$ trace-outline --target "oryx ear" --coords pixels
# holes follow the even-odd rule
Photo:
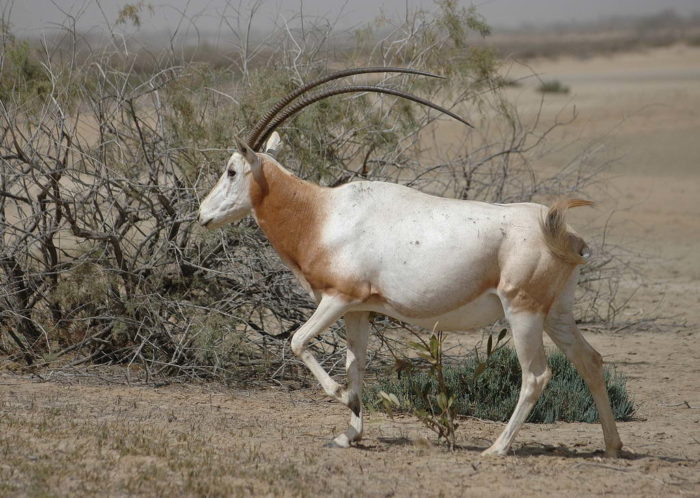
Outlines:
[[[279,134],[275,130],[267,140],[265,144],[264,149],[265,153],[275,157],[282,147],[283,143]]]
[[[261,184],[265,182],[262,173],[262,164],[260,159],[248,144],[244,142],[237,137],[234,137],[239,152],[243,155],[245,160],[249,163],[253,176],[257,182]]]
[[[251,149],[249,145],[244,142],[237,137],[234,137],[235,142],[239,152],[243,155],[246,161],[250,164],[253,169],[259,167],[260,160],[255,152]]]

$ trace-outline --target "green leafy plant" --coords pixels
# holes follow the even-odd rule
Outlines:
[[[517,402],[520,387],[521,371],[514,348],[500,346],[491,348],[487,345],[486,359],[477,354],[471,355],[462,363],[443,367],[442,373],[445,384],[441,387],[434,376],[418,369],[404,368],[400,377],[385,379],[368,389],[365,395],[365,402],[368,407],[383,408],[387,398],[392,399],[392,410],[413,413],[423,411],[430,412],[435,410],[422,393],[440,391],[451,393],[452,400],[451,407],[457,415],[469,416],[496,421],[507,421]],[[594,402],[584,381],[566,357],[559,351],[548,356],[548,361],[553,373],[553,377],[529,416],[528,423],[551,423],[558,421],[594,423],[598,417]],[[627,421],[633,417],[636,408],[626,389],[626,378],[609,367],[604,374],[609,397],[616,420]]]
[[[486,354],[486,358],[482,361],[477,348],[474,349],[474,354],[477,365],[474,374],[475,379],[483,373],[488,366],[490,361],[495,353],[507,344],[508,341],[503,341],[507,333],[507,329],[503,328],[498,334],[495,345],[493,342],[493,335],[489,334],[487,341]]]
[[[414,393],[421,402],[410,405],[410,411],[428,428],[436,433],[439,441],[444,440],[452,451],[455,446],[455,431],[458,425],[455,421],[456,416],[455,405],[456,398],[445,380],[443,368],[443,351],[444,337],[443,332],[434,330],[428,342],[419,337],[419,342],[409,343],[419,357],[427,362],[429,367],[425,374],[434,382],[423,384],[421,390]],[[382,404],[390,415],[394,408],[401,408],[401,404],[395,395],[380,390],[379,394]]]

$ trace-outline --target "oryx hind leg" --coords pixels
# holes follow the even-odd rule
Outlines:
[[[483,455],[506,455],[514,439],[536,403],[551,377],[551,371],[548,367],[543,342],[544,313],[529,311],[515,311],[511,309],[506,300],[502,299],[507,319],[510,325],[514,344],[522,372],[521,389],[516,407],[506,427],[491,447],[484,451]]]
[[[591,393],[597,408],[604,435],[606,451],[606,457],[617,457],[622,445],[618,432],[605,384],[602,357],[585,339],[577,328],[572,310],[577,274],[576,271],[566,286],[563,293],[554,304],[548,314],[545,321],[545,330],[553,341],[572,363],[586,383]]]
[[[350,425],[348,429],[333,440],[331,445],[342,447],[347,447],[352,443],[361,439],[363,431],[363,426],[361,396],[362,385],[365,369],[367,347],[369,331],[369,312],[349,312],[344,315],[344,320],[346,328],[347,348],[346,364],[347,380],[347,390],[349,402],[348,407],[352,410]]]

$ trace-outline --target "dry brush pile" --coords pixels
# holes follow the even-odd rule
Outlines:
[[[488,28],[473,10],[464,10],[445,0],[436,15],[417,11],[398,24],[354,32],[352,41],[340,43],[332,25],[326,21],[282,24],[263,38],[252,36],[243,12],[230,26],[231,45],[212,63],[200,51],[171,48],[157,53],[145,52],[110,28],[111,36],[99,43],[83,38],[70,24],[54,39],[37,43],[15,39],[6,19],[1,28],[0,88],[0,353],[13,361],[45,365],[111,363],[130,365],[143,374],[242,379],[261,374],[282,380],[299,368],[289,354],[288,339],[314,306],[283,267],[251,219],[215,233],[203,231],[193,222],[199,199],[209,189],[230,154],[234,135],[242,134],[279,96],[336,66],[397,65],[439,72],[449,77],[448,83],[405,76],[384,77],[381,84],[410,91],[442,103],[479,123],[475,132],[460,131],[446,147],[437,114],[393,98],[362,95],[319,102],[280,129],[286,144],[280,160],[301,177],[330,186],[362,178],[395,181],[442,195],[499,202],[526,201],[566,193],[582,193],[596,181],[595,159],[581,157],[549,176],[537,171],[535,161],[543,153],[548,132],[565,123],[524,123],[499,91],[498,62],[487,48],[470,48],[470,37],[487,35]],[[599,299],[615,289],[619,276],[605,253],[593,263],[583,283],[592,299],[582,300],[582,320],[609,321],[612,299]],[[330,370],[343,362],[342,329],[323,335],[314,346]],[[394,324],[381,318],[374,323],[377,331]],[[387,342],[379,340],[371,357]]]

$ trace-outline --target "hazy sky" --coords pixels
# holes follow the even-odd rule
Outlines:
[[[683,15],[700,11],[700,0],[462,0],[461,5],[476,5],[492,26],[516,27],[526,23],[534,25],[573,21],[582,22],[619,15],[628,16],[651,14],[670,8]],[[0,9],[7,19],[8,13],[16,34],[32,36],[65,19],[65,13],[79,17],[79,27],[84,30],[100,30],[106,19],[111,23],[116,19],[118,10],[126,3],[137,3],[139,0],[0,0]],[[306,16],[319,15],[330,19],[338,17],[338,27],[345,28],[359,26],[381,14],[391,17],[399,17],[408,8],[433,8],[433,0],[264,0],[258,16],[258,27],[263,28],[270,25],[277,14],[288,18],[298,12],[301,5]],[[145,15],[141,31],[158,30],[172,30],[185,12],[189,18],[196,19],[196,26],[202,30],[216,30],[223,16],[231,16],[236,8],[250,6],[253,0],[144,0],[155,8],[156,15]]]

